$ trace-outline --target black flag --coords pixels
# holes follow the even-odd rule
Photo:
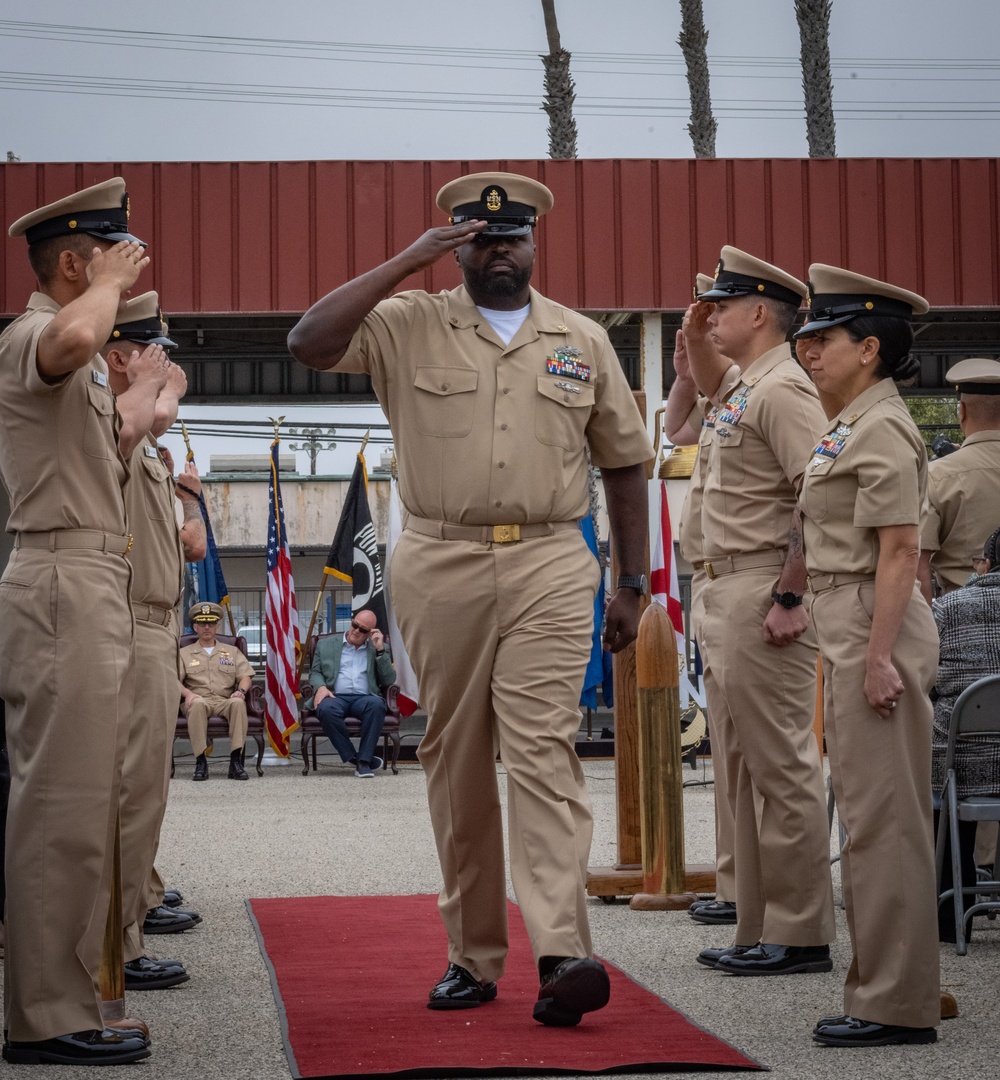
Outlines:
[[[378,628],[384,633],[389,632],[384,595],[382,570],[368,500],[368,480],[364,457],[359,453],[333,543],[327,561],[324,572],[352,586],[352,614],[366,608],[376,615]]]

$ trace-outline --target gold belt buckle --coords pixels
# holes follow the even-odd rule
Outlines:
[[[131,532],[128,536],[128,542],[124,554],[128,554],[131,550],[133,545],[134,538]]]
[[[704,568],[707,576],[709,580],[715,580],[716,576],[712,563],[709,561],[704,562]]]
[[[493,543],[507,543],[521,541],[520,528],[519,524],[512,524],[510,525],[497,525],[493,526]]]

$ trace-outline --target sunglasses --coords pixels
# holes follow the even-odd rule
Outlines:
[[[351,622],[351,627],[358,632],[366,635],[371,633],[371,629],[366,627],[362,626],[354,621]]]

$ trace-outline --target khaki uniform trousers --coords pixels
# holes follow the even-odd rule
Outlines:
[[[123,556],[78,549],[22,549],[14,551],[0,585],[0,694],[6,701],[7,738],[12,774],[8,818],[5,989],[6,1026],[10,1040],[33,1041],[102,1026],[99,974],[108,915],[123,761],[134,689],[133,622],[127,599],[132,570]]]
[[[204,754],[207,748],[207,733],[209,716],[219,716],[228,720],[230,752],[242,749],[246,741],[248,724],[245,699],[217,696],[209,694],[197,697],[187,710],[189,735],[193,752],[196,756]]]
[[[179,700],[177,672],[177,637],[173,614],[166,611],[167,625],[136,619],[136,654],[137,688],[128,736],[121,793],[121,823],[124,953],[126,963],[144,954],[142,926],[147,911],[153,865],[168,795],[172,744],[176,728]]]
[[[714,676],[707,661],[701,631],[704,614],[704,590],[709,580],[703,569],[695,569],[691,579],[691,628],[702,657],[702,676],[706,699],[706,716],[713,760],[713,785],[715,816],[716,854],[716,885],[715,896],[718,901],[735,902],[734,830],[735,824],[726,782],[726,771],[713,718],[713,703],[719,692]]]
[[[719,690],[710,703],[735,824],[734,841],[737,917],[736,944],[751,946],[759,941],[792,946],[825,945],[836,938],[829,858],[829,829],[821,763],[812,726],[815,707],[816,654],[812,629],[790,646],[778,648],[763,641],[762,624],[772,605],[771,594],[778,571],[771,566],[723,575],[709,582],[704,591],[705,614],[702,627],[707,669]]]
[[[940,1017],[936,879],[931,796],[931,738],[933,711],[928,695],[936,677],[939,643],[932,613],[915,586],[891,657],[906,688],[890,720],[883,720],[871,710],[862,691],[874,600],[874,581],[844,585],[818,593],[812,603],[824,663],[826,739],[839,818],[847,834],[841,861],[841,876],[853,955],[844,990],[845,1013],[875,1023],[921,1027],[938,1026]]]
[[[593,604],[599,582],[599,566],[576,529],[505,545],[435,539],[406,530],[394,551],[389,575],[392,601],[428,716],[428,730],[417,751],[426,776],[429,805],[443,877],[439,907],[449,938],[449,959],[482,980],[493,981],[503,974],[508,945],[503,834],[496,768],[497,750],[507,773],[511,876],[536,961],[542,956],[590,956],[592,950],[586,908],[585,882],[592,834],[592,812],[574,742],[580,723],[579,701],[593,632]]]

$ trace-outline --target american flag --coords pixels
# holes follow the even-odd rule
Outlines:
[[[651,564],[650,585],[651,599],[660,603],[665,607],[674,629],[679,657],[684,658],[686,650],[683,622],[683,615],[674,550],[667,494],[666,481],[660,480],[660,488],[658,529],[654,538]],[[681,697],[685,701],[687,680],[681,679]]]
[[[299,631],[293,579],[278,474],[279,441],[277,437],[271,446],[267,554],[267,589],[265,607],[266,641],[265,723],[270,743],[276,754],[289,757],[289,735],[298,728],[297,675],[300,650]]]

